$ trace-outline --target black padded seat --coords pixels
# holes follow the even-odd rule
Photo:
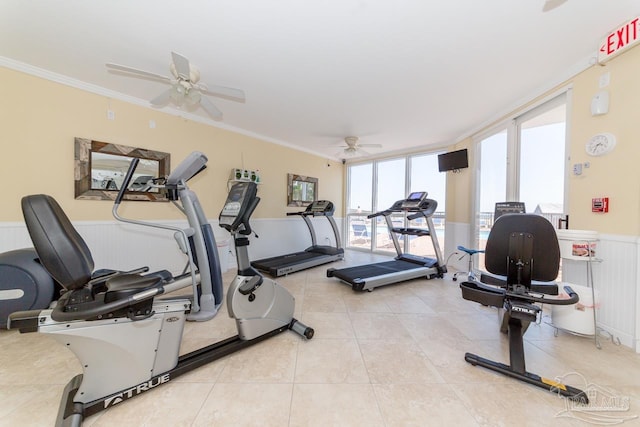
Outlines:
[[[122,274],[107,280],[106,285],[107,290],[105,294],[104,302],[107,303],[128,297],[144,290],[154,288],[161,284],[163,280],[161,277],[151,276],[142,276],[131,274]]]
[[[47,195],[39,194],[23,197],[21,204],[26,225],[30,236],[41,263],[53,278],[68,291],[84,287],[91,278],[94,266],[94,262],[88,247],[55,199]]]
[[[51,314],[51,318],[56,321],[90,320],[114,317],[126,316],[135,320],[143,318],[152,312],[153,297],[164,292],[162,285],[166,274],[162,273],[146,276],[116,272],[114,277],[105,277],[106,282],[91,280],[94,262],[88,246],[73,226],[61,207],[51,196],[40,194],[27,196],[22,199],[22,206],[26,225],[41,263],[49,273],[67,292],[63,293]],[[28,318],[30,322],[33,316],[29,313]],[[25,327],[34,330],[30,324]]]
[[[520,279],[528,282],[528,286],[532,281],[551,282],[555,280],[558,274],[560,262],[560,251],[557,236],[551,223],[544,217],[533,214],[508,214],[500,216],[494,224],[489,235],[485,250],[485,266],[488,271],[496,275],[510,277],[509,272],[515,268],[515,260],[519,258],[523,259],[524,253],[512,253],[530,246],[531,253],[527,253],[526,262],[535,259],[535,263],[524,269],[531,272]],[[526,241],[532,235],[532,244],[517,245],[512,241],[519,236]],[[513,262],[507,263],[507,259],[514,260]],[[507,286],[515,284],[507,282]]]

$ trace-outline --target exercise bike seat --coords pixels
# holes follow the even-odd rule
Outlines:
[[[156,287],[162,283],[162,278],[153,276],[150,277],[131,274],[124,274],[113,277],[107,280],[106,285],[107,290],[105,294],[104,302],[106,303],[129,297],[141,291],[147,290]]]
[[[93,258],[87,244],[73,226],[61,207],[51,196],[39,194],[27,196],[22,199],[22,208],[27,228],[41,263],[49,273],[65,290],[51,314],[51,318],[57,321],[90,320],[119,317],[128,317],[134,320],[144,318],[152,313],[153,297],[164,292],[163,285],[163,275],[143,276],[136,274],[117,274],[107,279],[104,283],[92,284]],[[14,320],[31,317],[15,314]]]
[[[557,282],[544,282],[532,280],[531,282],[530,291],[550,295],[558,295],[559,290]],[[504,288],[507,288],[507,277],[489,273],[482,271],[479,278],[481,283]]]

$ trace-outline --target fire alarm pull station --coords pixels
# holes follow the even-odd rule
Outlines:
[[[593,198],[592,201],[592,212],[597,213],[607,213],[609,209],[609,200],[608,196],[603,198]]]

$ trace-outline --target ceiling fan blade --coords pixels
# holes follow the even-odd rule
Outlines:
[[[166,104],[170,101],[171,94],[174,88],[170,88],[163,92],[159,95],[151,100],[150,103],[154,106],[162,106]]]
[[[160,80],[165,82],[169,82],[172,80],[168,77],[157,74],[141,70],[126,66],[111,63],[107,63],[106,67],[112,70],[124,72],[134,74],[145,77]]]
[[[382,144],[362,143],[364,144],[358,144],[359,147],[367,147],[378,148],[382,148]]]
[[[546,0],[542,10],[544,11],[542,12],[547,12],[558,7],[567,1],[568,0]]]
[[[366,151],[361,149],[357,149],[357,151],[358,155],[363,156],[369,156],[370,154],[370,153]]]
[[[189,60],[183,56],[175,52],[172,52],[173,63],[178,74],[182,78],[186,80],[190,80],[190,69]]]
[[[200,104],[205,111],[213,118],[217,120],[221,120],[223,116],[223,114],[208,98],[204,97],[203,96],[200,100]]]
[[[201,92],[209,95],[229,99],[234,101],[243,102],[246,100],[244,91],[238,89],[221,86],[213,85],[198,85],[201,86]]]

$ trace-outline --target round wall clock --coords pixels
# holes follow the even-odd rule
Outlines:
[[[599,156],[604,155],[612,151],[616,144],[616,139],[614,135],[610,133],[600,133],[590,138],[585,145],[586,153],[592,156]]]

